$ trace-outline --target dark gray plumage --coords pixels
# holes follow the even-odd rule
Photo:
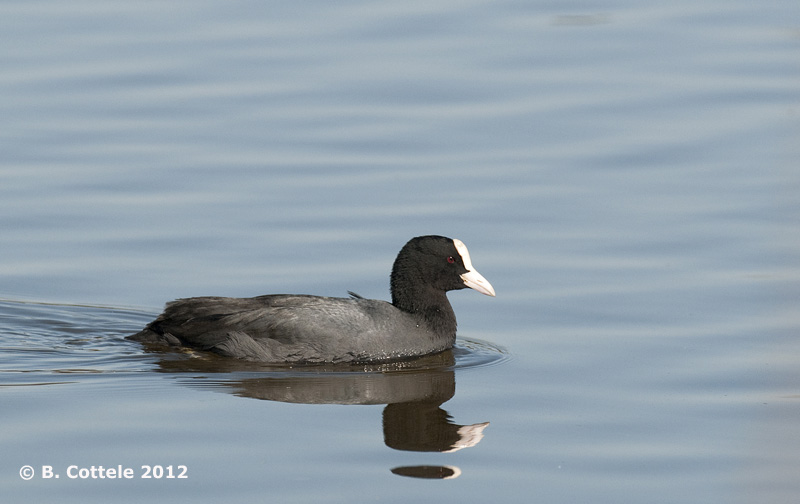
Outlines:
[[[140,342],[192,347],[246,360],[271,363],[386,362],[440,352],[454,346],[457,321],[446,295],[447,291],[469,287],[487,295],[495,296],[493,288],[472,266],[468,251],[461,241],[439,236],[423,236],[412,239],[402,248],[393,265],[391,277],[392,303],[355,297],[342,298],[301,295],[267,295],[250,298],[203,297],[180,299],[167,304],[164,312],[140,332],[127,338]]]

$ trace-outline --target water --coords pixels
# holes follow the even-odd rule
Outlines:
[[[170,4],[81,1],[66,5],[46,0],[0,4],[0,116],[0,406],[0,494],[4,502],[169,501],[267,500],[280,502],[341,501],[654,502],[795,502],[799,495],[800,271],[798,144],[800,9],[795,2],[635,2],[552,4],[542,2],[270,3],[174,2]],[[168,299],[198,295],[244,296],[288,292],[388,298],[388,274],[395,255],[407,238],[429,232],[460,238],[469,246],[474,265],[498,290],[494,299],[464,291],[450,294],[460,325],[455,352],[392,368],[287,370],[232,362],[201,354],[154,354],[123,338],[154,318]],[[72,479],[68,475],[97,466],[132,468],[133,479]],[[36,472],[29,482],[19,476],[26,464]],[[59,478],[44,478],[43,466],[51,466]]]

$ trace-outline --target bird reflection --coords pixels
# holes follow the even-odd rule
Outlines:
[[[159,371],[170,373],[214,373],[212,378],[200,381],[194,378],[188,382],[194,386],[211,387],[241,397],[300,404],[336,404],[369,405],[386,404],[381,417],[385,444],[390,448],[403,451],[447,453],[474,446],[480,442],[488,422],[465,425],[457,424],[441,406],[455,395],[455,360],[451,350],[442,353],[406,362],[360,366],[324,366],[281,368],[203,355],[196,359],[164,354],[158,362]],[[451,466],[408,466],[391,469],[393,473],[409,477],[445,479],[459,477],[461,470]]]
[[[403,476],[425,479],[454,479],[461,475],[461,471],[459,468],[452,466],[435,466],[421,465],[419,466],[404,466],[391,469],[391,472],[398,475]]]

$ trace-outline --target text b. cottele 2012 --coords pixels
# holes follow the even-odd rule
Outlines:
[[[168,479],[188,479],[188,469],[186,465],[169,465],[165,466],[159,465],[141,465],[139,471],[131,467],[125,467],[121,464],[113,467],[106,467],[102,465],[93,465],[86,467],[71,465],[67,467],[66,476],[70,479]],[[41,465],[40,479],[59,479],[60,475],[49,465]],[[29,466],[24,466],[19,473],[26,480],[32,479],[35,471]]]

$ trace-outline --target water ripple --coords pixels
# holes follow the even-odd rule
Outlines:
[[[288,374],[325,373],[378,373],[433,370],[454,370],[496,365],[508,359],[509,355],[505,349],[487,341],[471,338],[459,338],[454,349],[440,354],[394,363],[338,366],[293,366],[271,365],[234,360],[207,353],[189,350],[166,353],[146,353],[139,345],[124,340],[124,336],[133,333],[150,320],[154,315],[136,310],[110,307],[37,303],[0,299],[0,322],[4,325],[0,336],[0,376],[5,385],[13,381],[15,385],[48,384],[53,382],[52,377],[58,375],[73,376],[133,372],[199,373],[264,372]],[[40,376],[47,375],[51,378],[44,379]]]

